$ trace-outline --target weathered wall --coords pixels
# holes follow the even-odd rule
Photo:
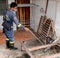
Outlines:
[[[42,14],[40,11],[40,10],[42,7],[45,11],[46,1],[47,0],[32,0],[32,4],[33,3],[40,6],[36,7],[38,6],[32,7],[31,8],[31,17],[30,15],[31,19],[30,24],[31,22],[30,26],[32,27],[32,30],[33,28],[36,32],[37,30],[40,19],[40,17]]]
[[[56,35],[59,36],[60,36],[60,0],[58,0],[57,3],[56,12],[56,16],[55,25]]]

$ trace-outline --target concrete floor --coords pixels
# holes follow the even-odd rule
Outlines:
[[[25,51],[21,51],[21,41],[26,40],[30,39],[28,40],[30,41],[26,41],[26,46],[30,48],[38,45],[41,45],[40,42],[38,42],[30,32],[22,31],[16,31],[15,34],[15,46],[18,47],[18,50],[14,51],[12,50],[6,49],[5,44],[5,38],[6,38],[4,34],[3,35],[1,30],[0,32],[0,58],[20,58],[21,57],[24,52],[25,54]],[[51,55],[55,53],[56,53],[55,49],[51,49],[45,52],[44,49],[40,49],[42,50],[39,50],[31,52],[34,56],[36,58],[45,58],[41,56],[50,55]],[[31,41],[31,39],[32,39],[32,40]]]
[[[19,46],[18,50],[15,51],[13,50],[6,49],[5,44],[1,45],[0,46],[0,58],[16,58],[21,56],[23,52],[20,51],[20,42],[18,46],[16,45],[18,48]],[[16,43],[17,43],[17,42],[16,41]]]
[[[33,38],[33,34],[32,36],[30,32],[22,31],[15,31],[14,35],[15,39],[15,46],[18,47],[18,50],[14,51],[12,50],[6,49],[5,41],[6,37],[5,36],[2,32],[0,29],[0,58],[17,58],[21,56],[21,55],[25,52],[21,51],[21,41],[28,40],[29,38],[29,40]]]
[[[21,42],[17,41],[15,42],[15,47],[17,47],[19,49],[15,51],[15,50],[9,50],[9,49],[6,49],[5,44],[0,45],[0,58],[20,58],[23,55],[23,53],[25,53],[25,51],[21,51]],[[52,49],[45,52],[44,49],[39,50],[31,52],[33,56],[36,58],[45,58],[41,56],[49,56],[57,52]],[[26,44],[27,47],[30,47],[30,48],[34,46],[37,46],[39,44],[38,41],[32,40],[32,41],[25,42],[27,43],[29,42],[29,44]],[[38,44],[36,44],[37,42]],[[32,43],[30,44],[30,43]],[[35,43],[34,42],[35,42]],[[35,44],[36,44],[36,45]]]

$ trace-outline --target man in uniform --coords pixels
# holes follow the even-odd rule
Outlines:
[[[9,23],[11,27],[10,28],[6,28],[3,26],[5,32],[6,38],[6,48],[12,49],[15,50],[18,48],[14,47],[14,38],[13,25],[13,21],[15,23],[17,27],[24,29],[27,31],[29,29],[25,27],[19,23],[19,21],[16,16],[17,4],[14,2],[13,1],[10,5],[10,9],[6,10],[5,10],[3,18],[3,21]],[[7,23],[7,25],[8,25],[8,24]]]

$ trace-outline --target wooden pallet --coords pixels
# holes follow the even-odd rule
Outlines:
[[[57,45],[57,41],[60,40],[59,38],[60,38],[59,36],[56,41],[55,39],[51,44],[50,42],[50,38],[52,41],[54,34],[54,30],[55,32],[53,25],[53,19],[52,21],[49,17],[48,20],[46,16],[43,17],[43,15],[40,19],[40,21],[37,32],[37,36],[36,37],[34,33],[31,32],[33,31],[30,31],[31,35],[32,33],[37,40],[38,38],[38,40],[41,44],[43,42],[44,45],[40,46],[36,46],[31,48],[26,47],[25,43],[22,44],[25,50],[31,57],[32,58],[36,58],[32,55],[31,51],[33,51],[45,48],[49,47],[49,48],[55,45]],[[47,43],[48,41],[48,45]]]
[[[54,36],[53,24],[53,20],[49,19],[48,20],[46,16],[43,17],[43,15],[40,20],[37,32],[37,35],[39,38],[43,43],[44,44],[49,43],[50,40],[51,38],[52,40],[53,34]],[[50,37],[50,39],[48,38]]]
[[[44,16],[41,16],[38,28],[37,33],[39,33],[41,31],[43,23],[46,21],[47,17],[46,16],[42,17]]]

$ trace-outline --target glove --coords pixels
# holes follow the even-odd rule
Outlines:
[[[24,26],[22,25],[20,28],[20,30],[24,30]]]
[[[20,30],[24,30],[24,26],[21,24],[19,24],[18,27]]]

